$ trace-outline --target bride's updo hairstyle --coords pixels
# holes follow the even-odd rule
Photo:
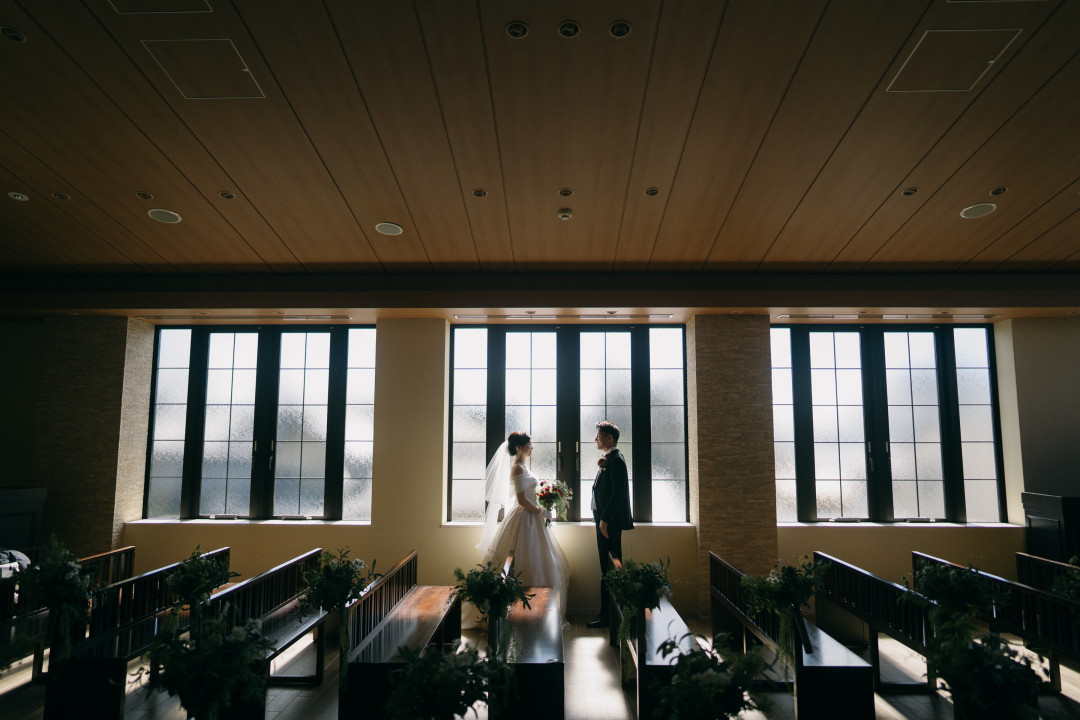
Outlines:
[[[512,456],[516,456],[518,448],[526,445],[531,441],[531,437],[523,431],[515,431],[508,436],[507,445],[507,451]]]

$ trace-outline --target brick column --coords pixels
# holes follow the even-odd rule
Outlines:
[[[696,316],[687,326],[687,362],[691,522],[697,524],[699,564],[699,608],[704,617],[709,614],[708,555],[711,550],[749,574],[763,574],[772,567],[778,556],[776,520],[769,321],[768,316]]]
[[[48,489],[43,521],[46,536],[55,532],[73,553],[82,556],[111,549],[118,544],[124,522],[141,517],[144,482],[153,343],[153,325],[121,317],[67,317],[47,319],[42,334],[40,380],[34,435],[33,485]]]

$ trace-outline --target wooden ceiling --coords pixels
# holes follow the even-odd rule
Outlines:
[[[0,0],[0,190],[0,274],[11,276],[265,276],[577,273],[809,274],[944,273],[951,275],[1080,272],[1080,1],[987,2],[932,0],[588,0],[381,0],[95,0],[51,2]],[[979,202],[997,204],[991,215],[965,220],[960,211]],[[183,221],[165,225],[147,215],[152,208],[174,211]],[[404,229],[394,237],[375,231],[385,221]],[[511,37],[512,22],[527,27],[524,37]]]

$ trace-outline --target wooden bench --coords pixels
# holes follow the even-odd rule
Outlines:
[[[804,626],[805,634],[795,648],[794,687],[796,716],[802,720],[842,717],[854,720],[875,717],[873,670],[871,665],[823,631],[809,623],[798,621],[795,627]],[[710,551],[710,589],[713,631],[731,630],[738,626],[746,648],[747,632],[774,650],[778,649],[778,620],[773,613],[760,612],[753,616],[749,613],[742,584],[743,573]]]
[[[658,608],[643,611],[630,619],[625,650],[619,646],[618,629],[623,620],[625,609],[621,607],[613,593],[609,591],[609,643],[614,648],[623,684],[635,683],[636,718],[652,718],[656,704],[651,692],[652,685],[657,682],[667,684],[673,678],[677,655],[663,657],[659,649],[668,639],[676,641],[680,651],[689,652],[696,641],[689,628],[667,598],[661,598]],[[611,562],[615,568],[622,569],[621,559],[612,557]]]
[[[45,639],[48,623],[48,607],[29,610],[17,606],[19,576],[16,572],[14,576],[0,580],[0,645],[13,642],[16,634],[28,636],[34,644],[32,676],[34,681],[43,678]],[[134,546],[128,546],[114,550],[80,559],[80,565],[89,570],[92,578],[106,584],[130,578],[134,564]],[[38,563],[45,548],[37,547],[23,551],[33,563]],[[80,631],[75,628],[75,640],[81,639]]]
[[[510,608],[507,618],[511,631],[511,642],[506,660],[515,667],[516,690],[507,710],[508,717],[531,719],[552,718],[558,720],[564,717],[565,696],[563,622],[559,589],[547,587],[527,587],[526,592],[532,596],[528,610],[520,602]],[[503,564],[503,575],[513,573],[514,557],[511,553]],[[543,702],[539,701],[534,688],[543,688]]]
[[[98,592],[98,599],[91,611],[86,637],[72,646],[71,654],[54,675],[51,667],[46,695],[46,714],[51,717],[81,716],[87,707],[95,707],[95,717],[123,717],[125,702],[128,664],[149,649],[166,615],[176,600],[167,583],[168,577],[181,566],[178,562],[109,585]],[[205,553],[201,557],[219,560],[228,566],[231,548],[225,547]],[[186,624],[186,614],[181,625]]]
[[[884,682],[881,677],[881,664],[879,634],[885,634],[925,657],[927,653],[926,644],[930,636],[926,604],[911,601],[907,587],[883,579],[851,564],[820,552],[814,552],[814,562],[829,562],[829,568],[824,577],[823,587],[816,597],[817,621],[826,631],[839,626],[839,618],[831,624],[827,620],[835,616],[834,607],[862,622],[866,632],[865,640],[869,649],[875,692],[883,694],[909,692],[933,692],[936,686],[935,672],[931,665],[927,666],[926,682]]]
[[[1005,598],[1005,602],[995,606],[987,613],[980,616],[993,632],[1009,633],[1023,639],[1024,645],[1048,659],[1048,685],[1055,692],[1061,692],[1060,668],[1063,658],[1075,662],[1080,661],[1080,603],[1063,598],[1047,591],[984,572],[977,572]],[[925,564],[935,564],[967,571],[968,567],[918,552],[912,552],[913,571]]]
[[[393,668],[401,665],[397,649],[404,647],[421,650],[430,646],[442,647],[460,638],[461,622],[461,605],[454,586],[418,586],[418,553],[414,551],[366,588],[360,598],[345,610],[349,644],[347,682],[339,691],[338,718],[380,718],[386,716],[383,708],[390,694],[389,675]]]
[[[260,574],[227,587],[211,596],[202,617],[224,617],[229,627],[243,625],[251,619],[259,620],[262,634],[271,644],[264,659],[269,684],[285,686],[320,686],[323,680],[325,661],[325,634],[324,629],[328,614],[325,609],[308,607],[301,600],[305,586],[304,575],[318,569],[322,551],[320,547],[307,552]],[[271,662],[308,633],[314,633],[316,664],[314,673],[309,675],[276,675],[270,673]]]

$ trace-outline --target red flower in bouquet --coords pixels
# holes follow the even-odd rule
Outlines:
[[[606,468],[608,463],[607,462],[607,457],[605,456],[600,458],[597,462],[597,463],[600,468]]]
[[[542,480],[537,487],[537,504],[548,510],[555,510],[558,517],[565,520],[569,500],[572,499],[573,494],[569,487],[562,481],[557,481]]]

